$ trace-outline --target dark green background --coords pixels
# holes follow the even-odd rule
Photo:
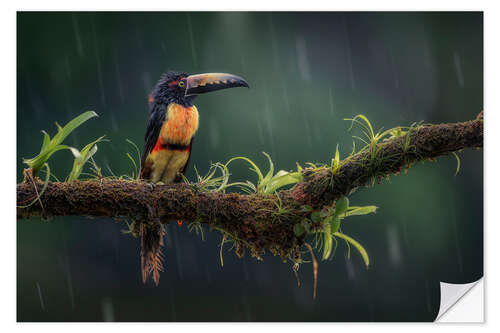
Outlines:
[[[252,89],[232,89],[202,96],[195,101],[201,116],[191,162],[204,174],[212,161],[223,161],[242,154],[266,165],[262,150],[271,154],[278,168],[292,170],[297,162],[330,162],[338,142],[343,158],[353,146],[347,118],[363,112],[377,128],[407,125],[420,120],[432,123],[470,120],[483,109],[483,13],[179,13],[18,13],[17,28],[17,179],[22,179],[22,158],[37,155],[42,141],[41,129],[55,133],[55,121],[63,124],[85,110],[94,110],[101,116],[86,123],[67,139],[67,144],[79,148],[104,133],[111,142],[101,144],[95,160],[105,169],[107,165],[117,174],[130,173],[132,168],[125,154],[134,150],[124,140],[129,138],[141,146],[147,117],[147,96],[161,73],[171,68],[191,73],[226,72],[244,76]],[[232,252],[225,252],[223,269],[219,261],[220,234],[206,231],[206,241],[173,224],[167,227],[165,267],[159,287],[140,282],[139,240],[120,232],[125,226],[110,219],[60,218],[45,223],[37,219],[17,221],[17,319],[21,321],[433,321],[439,309],[439,281],[469,283],[483,276],[483,152],[467,150],[461,153],[461,172],[455,177],[456,160],[453,156],[441,157],[435,163],[415,164],[409,171],[373,188],[359,190],[350,197],[352,205],[374,204],[380,208],[376,215],[347,218],[343,231],[361,242],[370,254],[372,265],[367,271],[356,251],[346,260],[346,246],[341,242],[333,261],[320,263],[317,301],[312,300],[312,265],[303,265],[299,273],[303,284],[298,288],[291,266],[268,254],[262,263],[247,256],[239,261]],[[50,161],[52,171],[62,180],[69,173],[73,159],[69,150],[56,153]],[[234,179],[255,179],[245,164],[233,164]],[[195,180],[192,166],[187,178]]]

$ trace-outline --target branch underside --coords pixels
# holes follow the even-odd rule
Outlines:
[[[199,192],[193,184],[156,185],[137,181],[106,179],[66,182],[49,182],[39,201],[26,208],[17,208],[17,219],[39,216],[45,218],[60,216],[78,216],[128,218],[145,224],[155,220],[165,224],[174,220],[197,221],[226,232],[236,243],[236,252],[240,257],[246,248],[250,249],[253,256],[260,258],[266,248],[283,259],[296,258],[305,236],[297,237],[293,230],[294,225],[311,214],[302,207],[309,204],[315,210],[334,205],[336,200],[359,187],[369,185],[409,167],[414,162],[428,160],[467,148],[483,148],[483,118],[481,112],[477,119],[467,122],[419,126],[412,129],[405,135],[388,140],[372,147],[368,146],[340,163],[339,169],[332,175],[332,168],[304,169],[302,173],[303,179],[291,189],[279,191],[275,195],[208,192]],[[36,178],[36,189],[33,182],[24,182],[17,185],[17,205],[22,206],[33,201],[42,190],[44,183]],[[280,213],[276,211],[280,202]],[[321,228],[319,224],[312,228]]]

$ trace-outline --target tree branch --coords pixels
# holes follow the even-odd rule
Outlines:
[[[476,119],[468,122],[418,126],[403,135],[365,148],[341,162],[338,170],[332,176],[332,169],[327,167],[315,169],[307,168],[302,171],[303,179],[291,189],[280,191],[275,195],[208,192],[199,192],[194,184],[151,185],[144,182],[106,179],[68,182],[49,182],[40,199],[27,208],[17,208],[17,219],[39,216],[43,218],[72,215],[98,217],[128,218],[145,223],[156,221],[167,223],[173,220],[197,221],[221,230],[235,240],[237,255],[242,256],[245,248],[249,248],[254,256],[260,258],[266,248],[283,258],[300,256],[298,250],[304,239],[296,236],[293,230],[294,225],[312,213],[302,207],[307,204],[317,211],[327,205],[332,206],[339,197],[347,195],[357,188],[378,182],[392,174],[396,174],[416,161],[428,160],[467,148],[483,148],[483,117],[481,112]],[[32,202],[42,190],[44,183],[36,179],[36,189],[32,182],[24,182],[17,185],[17,206]],[[314,224],[312,228],[321,228],[321,224]]]

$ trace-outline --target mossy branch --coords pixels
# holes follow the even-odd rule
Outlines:
[[[311,215],[311,209],[303,209],[306,205],[315,210],[334,205],[336,200],[357,188],[375,183],[410,166],[417,161],[429,160],[467,148],[483,148],[483,119],[482,111],[474,121],[434,125],[424,125],[411,128],[403,135],[393,137],[383,142],[368,145],[359,152],[338,163],[338,167],[305,168],[302,172],[302,180],[291,189],[279,191],[275,194],[249,194],[210,192],[202,192],[191,184],[152,185],[144,182],[101,178],[96,180],[44,183],[38,179],[17,184],[17,218],[27,218],[38,215],[44,218],[72,215],[94,217],[130,218],[137,221],[158,221],[165,223],[175,220],[197,221],[222,231],[236,242],[236,253],[241,256],[246,248],[250,249],[253,255],[260,258],[265,249],[284,258],[296,259],[305,236],[296,236],[293,226]],[[40,198],[28,207],[19,207],[33,201],[46,185]],[[320,230],[322,225],[313,223],[312,230]]]
[[[446,155],[467,148],[483,148],[483,112],[481,112],[475,120],[458,123],[419,126],[409,130],[407,134],[378,144],[374,147],[367,146],[363,150],[349,158],[345,162],[334,175],[327,169],[312,173],[305,170],[304,175],[304,180],[293,188],[289,195],[296,201],[306,203],[314,207],[319,207],[335,201],[342,196],[350,193],[358,187],[373,184],[393,174],[397,174],[404,169],[408,169],[413,163],[419,161],[432,160],[439,156]]]

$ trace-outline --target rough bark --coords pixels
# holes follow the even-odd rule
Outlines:
[[[289,190],[283,190],[275,195],[204,192],[197,191],[196,186],[187,184],[153,185],[144,182],[110,179],[64,182],[50,182],[39,201],[26,208],[17,208],[18,219],[40,216],[44,218],[73,215],[97,217],[129,218],[135,221],[159,221],[165,223],[175,220],[196,221],[222,230],[235,240],[237,254],[242,255],[245,248],[249,248],[254,256],[260,257],[266,248],[285,259],[297,256],[299,247],[304,239],[294,236],[293,225],[312,213],[303,209],[306,204],[317,210],[327,205],[332,206],[337,199],[359,187],[371,184],[407,168],[414,162],[431,159],[467,148],[483,148],[483,117],[481,112],[475,120],[458,123],[418,126],[405,135],[382,142],[371,148],[366,148],[341,162],[341,166],[333,176],[330,168],[322,168],[318,170],[304,169],[302,181]],[[43,183],[36,178],[36,190],[32,182],[24,182],[17,185],[17,204],[21,206],[33,201],[42,190]],[[281,211],[277,210],[277,204],[281,204]]]

